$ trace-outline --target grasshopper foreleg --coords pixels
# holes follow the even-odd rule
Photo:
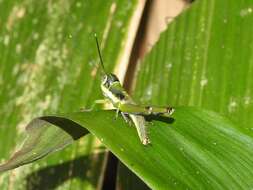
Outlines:
[[[115,119],[115,121],[118,117],[120,110],[119,108],[116,109]]]

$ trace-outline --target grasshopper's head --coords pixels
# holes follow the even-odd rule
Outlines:
[[[119,80],[116,75],[115,75],[111,73],[112,74],[105,74],[102,78],[102,82],[101,80],[102,84],[101,82],[102,86],[103,86],[108,89],[109,88],[114,84],[117,83],[119,83]]]

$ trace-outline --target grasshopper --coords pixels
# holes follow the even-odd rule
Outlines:
[[[96,41],[97,49],[100,61],[102,79],[101,80],[101,89],[105,99],[101,101],[100,99],[94,103],[104,103],[109,102],[116,110],[116,117],[117,119],[119,112],[127,123],[133,122],[137,130],[138,135],[143,145],[147,145],[151,142],[148,136],[146,121],[144,116],[151,115],[157,115],[170,116],[175,110],[171,107],[157,107],[145,105],[140,105],[136,104],[130,96],[123,87],[120,82],[116,75],[111,73],[106,72],[103,61],[98,41],[96,33],[94,36]]]

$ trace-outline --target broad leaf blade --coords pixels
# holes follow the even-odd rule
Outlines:
[[[120,189],[120,190],[127,189],[132,190],[136,189],[141,190],[150,190],[150,187],[134,173],[121,162],[118,163],[117,174],[117,183],[116,188],[117,190]]]
[[[231,1],[227,0],[223,1],[215,0],[210,1],[204,0],[194,1],[193,5],[170,24],[165,32],[161,34],[160,39],[149,54],[146,57],[136,75],[137,77],[133,93],[138,101],[162,105],[187,105],[196,106],[215,111],[224,114],[241,127],[244,128],[246,133],[252,133],[253,93],[252,89],[253,83],[253,61],[252,57],[253,47],[253,27],[248,26],[253,22],[253,7],[252,1],[248,0]]]
[[[252,174],[251,169],[253,166],[252,160],[253,152],[253,140],[236,129],[230,122],[212,113],[189,108],[177,108],[174,116],[174,120],[171,124],[166,123],[166,119],[162,121],[152,121],[155,123],[150,126],[150,136],[152,143],[151,147],[146,147],[141,144],[137,136],[135,128],[130,128],[125,124],[122,126],[114,126],[113,115],[106,114],[102,122],[97,121],[89,122],[94,115],[87,115],[81,114],[70,117],[75,121],[84,125],[111,149],[125,164],[139,175],[151,188],[158,189],[183,189],[190,188],[195,189],[202,188],[221,189],[234,187],[237,188],[249,188],[252,184]],[[83,119],[87,116],[89,120]]]
[[[168,27],[166,31],[162,33],[158,42],[142,62],[136,73],[135,85],[132,86],[132,93],[138,102],[157,105],[172,105],[176,106],[187,105],[196,106],[215,111],[224,115],[236,123],[236,126],[242,128],[246,134],[252,135],[253,111],[253,61],[252,57],[253,53],[253,27],[249,27],[253,20],[253,7],[252,1],[248,0],[229,1],[229,0],[222,1],[216,0],[196,0],[187,10],[173,21]]]
[[[150,137],[152,144],[148,146],[142,145],[134,128],[125,123],[123,119],[114,120],[115,113],[110,111],[83,112],[66,115],[65,117],[84,127],[99,138],[117,157],[140,177],[153,189],[238,189],[249,189],[253,184],[252,177],[253,179],[253,164],[252,160],[253,154],[253,140],[239,130],[228,120],[223,118],[215,113],[194,108],[182,107],[177,107],[173,118],[153,117],[149,126]],[[58,117],[51,116],[48,121],[53,120]],[[58,127],[63,127],[65,123],[61,123]]]
[[[73,122],[59,118],[56,120],[48,122],[46,117],[42,119],[36,119],[30,122],[26,129],[27,138],[25,140],[20,150],[14,154],[8,162],[0,167],[0,172],[16,168],[25,164],[27,164],[42,158],[50,153],[60,150],[66,146],[70,144],[75,140],[88,133],[84,128],[82,131],[82,128]],[[55,124],[65,124],[61,128],[51,125],[55,123]]]
[[[93,32],[98,34],[100,44],[107,70],[112,71],[126,46],[126,38],[133,15],[137,5],[137,1],[82,1],[72,0],[68,1],[26,0],[22,1],[14,0],[2,0],[0,4],[0,93],[0,113],[1,117],[0,124],[0,156],[1,161],[8,158],[15,148],[14,146],[20,146],[20,136],[25,131],[25,127],[33,118],[51,113],[66,113],[79,110],[84,107],[89,107],[94,100],[102,97],[99,85],[99,76],[96,71],[98,58]],[[33,185],[45,187],[44,179],[46,175],[41,176],[36,172],[43,167],[45,173],[56,174],[45,184],[51,184],[54,188],[93,189],[99,188],[103,172],[103,157],[96,157],[97,148],[102,145],[90,136],[79,141],[72,146],[34,165],[31,165],[0,175],[0,189],[32,189]],[[56,170],[51,165],[70,162],[63,171]],[[83,158],[81,167],[73,166],[76,157]],[[57,181],[65,171],[69,174],[67,178]],[[84,172],[81,178],[73,175],[79,171]],[[32,179],[26,178],[31,175],[36,177]],[[138,18],[134,21],[138,24]]]

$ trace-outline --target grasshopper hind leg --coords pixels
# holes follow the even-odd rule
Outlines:
[[[144,117],[139,115],[137,115],[129,114],[129,115],[133,122],[137,130],[138,135],[142,143],[142,144],[147,145],[151,143],[151,142],[148,135],[148,127]]]

